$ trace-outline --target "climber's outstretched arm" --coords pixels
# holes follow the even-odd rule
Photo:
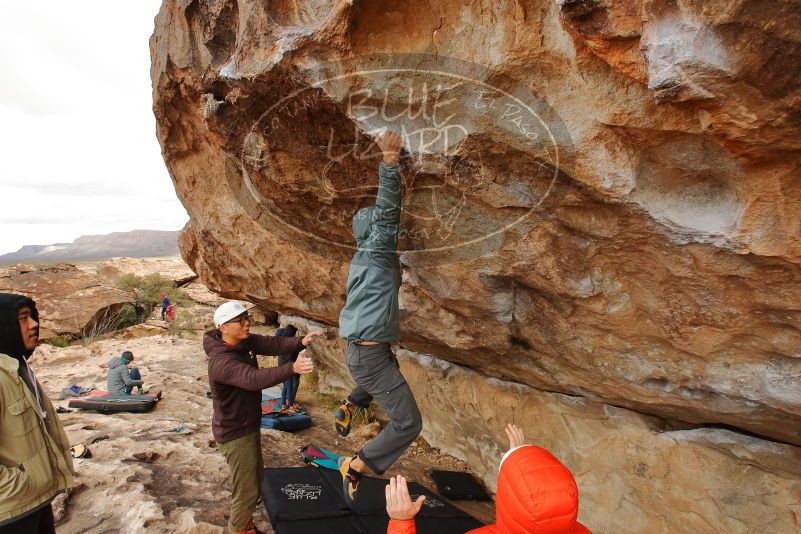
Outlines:
[[[399,222],[400,216],[401,188],[398,161],[399,153],[403,143],[399,135],[389,131],[376,138],[376,143],[384,156],[379,168],[379,185],[376,204],[380,209],[386,211],[390,218],[396,218]]]

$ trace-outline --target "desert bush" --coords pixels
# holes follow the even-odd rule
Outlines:
[[[70,346],[73,340],[68,336],[57,335],[48,339],[46,342],[51,345],[56,347],[63,348]]]
[[[117,315],[117,325],[115,329],[121,329],[138,324],[138,320],[134,306],[131,304],[125,304]]]
[[[81,342],[85,345],[89,345],[106,334],[118,330],[137,324],[138,320],[134,308],[132,304],[126,304],[118,311],[113,311],[112,308],[106,308],[96,317],[92,323],[81,331]]]
[[[186,334],[192,336],[197,334],[197,329],[196,322],[197,316],[188,309],[179,309],[176,313],[175,318],[169,323],[168,332],[172,335],[180,336]]]

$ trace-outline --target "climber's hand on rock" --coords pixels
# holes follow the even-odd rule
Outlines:
[[[420,510],[425,500],[425,496],[419,496],[416,501],[412,501],[409,493],[406,479],[400,476],[390,478],[389,483],[385,488],[386,506],[387,512],[390,518],[397,520],[409,520],[414,518]]]
[[[522,429],[513,424],[508,424],[506,428],[506,433],[509,440],[509,449],[524,445],[525,444]]]
[[[383,155],[383,160],[386,165],[394,165],[397,163],[400,150],[403,144],[401,137],[397,134],[391,131],[387,131],[376,138],[376,142]]]
[[[313,371],[314,367],[312,360],[306,355],[306,351],[304,348],[299,354],[297,359],[293,365],[293,370],[295,374],[305,374],[309,373]]]
[[[306,334],[302,340],[302,344],[305,346],[308,346],[314,342],[315,338],[325,335],[323,333],[319,331],[314,331],[316,332],[310,332]]]

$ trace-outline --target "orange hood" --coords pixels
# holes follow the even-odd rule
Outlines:
[[[534,446],[523,446],[511,452],[502,463],[498,478],[498,489],[496,497],[496,530],[503,534],[591,534],[588,529],[576,521],[578,510],[578,489],[574,478],[568,469],[547,450]]]

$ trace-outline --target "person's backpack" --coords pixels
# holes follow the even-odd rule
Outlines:
[[[486,501],[491,499],[486,492],[470,473],[462,472],[439,470],[432,470],[431,477],[435,484],[439,493],[445,497],[454,500],[475,500]]]

